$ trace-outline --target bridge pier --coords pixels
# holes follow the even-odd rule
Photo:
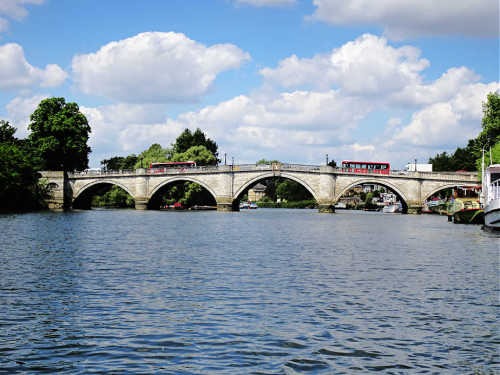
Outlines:
[[[318,212],[321,213],[335,213],[335,207],[333,204],[329,203],[319,203],[318,206]]]
[[[147,210],[148,206],[148,202],[147,199],[145,199],[135,198],[135,209],[138,210]]]
[[[47,196],[45,200],[48,209],[52,211],[65,211],[71,209],[71,192],[68,188],[67,177],[66,173],[62,171],[40,171],[42,178],[41,180],[45,182],[47,186]]]
[[[423,205],[421,203],[409,202],[408,203],[407,214],[421,214],[422,208]]]
[[[236,209],[232,199],[229,197],[217,197],[216,199],[217,211],[222,212],[227,212],[238,211],[239,207]]]
[[[147,190],[148,185],[146,175],[146,169],[140,168],[135,171],[136,176],[135,179],[135,191],[136,193],[134,197],[135,205],[135,210],[146,210],[148,205]]]

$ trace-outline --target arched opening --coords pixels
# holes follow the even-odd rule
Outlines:
[[[167,183],[158,188],[151,197],[148,203],[148,209],[157,210],[217,210],[217,203],[212,193],[199,183],[189,180],[175,180]]]
[[[306,186],[301,182],[295,179],[289,177],[281,176],[275,176],[261,177],[258,179],[250,182],[238,192],[233,204],[234,208],[244,209],[261,207],[259,208],[317,208],[318,204],[316,199]]]
[[[110,208],[133,208],[135,204],[133,197],[128,192],[118,185],[108,182],[103,182],[101,183],[93,184],[81,192],[74,200],[72,205],[74,209]]]
[[[430,192],[424,200],[422,209],[422,213],[447,215],[451,212],[462,209],[481,209],[480,201],[481,185],[449,185]]]
[[[360,181],[346,188],[341,194],[335,206],[336,210],[342,209],[353,210],[376,211],[386,213],[408,213],[408,206],[406,201],[400,192],[395,188],[384,183],[368,181]]]

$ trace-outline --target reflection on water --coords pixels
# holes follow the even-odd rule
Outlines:
[[[1,215],[0,280],[0,373],[117,373],[226,374],[365,373],[372,370],[388,373],[464,373],[500,371],[498,360],[498,270],[499,240],[476,226],[462,226],[448,223],[444,217],[344,212],[330,215],[308,210],[260,210],[236,213],[198,212],[163,212],[124,210],[84,211],[60,214]]]

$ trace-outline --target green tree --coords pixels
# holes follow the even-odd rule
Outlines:
[[[276,190],[276,196],[280,198],[284,199],[288,201],[297,201],[308,200],[312,198],[311,195],[302,185],[295,181],[287,179],[283,179],[277,183]]]
[[[64,98],[54,98],[42,100],[37,108],[33,113],[30,118],[29,128],[31,132],[29,139],[36,153],[40,156],[41,162],[40,168],[50,170],[61,170],[65,171],[82,170],[88,167],[88,156],[91,150],[87,143],[91,129],[85,116],[79,110],[77,103],[66,103]]]
[[[431,163],[433,167],[433,171],[451,171],[455,170],[454,165],[453,156],[448,154],[447,152],[443,152],[439,154],[438,154],[433,158],[429,158],[429,163]]]
[[[17,141],[14,135],[17,129],[10,125],[8,121],[0,120],[0,143],[13,143]]]
[[[215,155],[204,146],[202,144],[197,146],[193,146],[188,149],[182,153],[178,153],[174,154],[171,160],[174,161],[195,161],[199,165],[212,165],[216,164],[216,159]]]
[[[277,164],[281,163],[281,162],[277,160],[273,160],[261,159],[256,162],[256,165],[266,165]]]
[[[35,166],[37,164],[29,147],[29,143],[16,139],[14,135],[17,130],[6,121],[0,120],[0,210],[23,210],[37,208],[41,207],[43,189],[38,183],[38,176]]]
[[[497,92],[493,93],[489,93],[487,96],[487,101],[483,105],[482,131],[477,138],[478,142],[481,146],[493,146],[500,141],[500,94]]]
[[[125,170],[134,169],[136,164],[139,159],[135,154],[131,154],[131,155],[124,157],[119,156],[110,158],[111,159],[105,159],[101,161],[101,164],[105,170]]]
[[[153,144],[146,150],[141,153],[137,159],[136,164],[135,162],[134,168],[140,168],[142,163],[142,167],[147,168],[152,162],[166,162],[171,160],[172,154],[172,150],[167,148],[163,148],[160,144]]]
[[[328,164],[328,166],[330,166],[334,168],[337,168],[337,162],[336,164],[335,160],[331,160]]]
[[[214,156],[214,160],[212,164],[219,162],[218,157],[218,147],[216,143],[205,135],[198,127],[193,134],[187,127],[177,138],[173,146],[173,154],[181,154],[187,152],[191,147],[198,146],[204,146]]]

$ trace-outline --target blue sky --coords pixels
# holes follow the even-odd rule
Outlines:
[[[499,89],[498,0],[440,0],[351,0],[171,0],[167,1],[95,0],[1,0],[0,5],[0,116],[18,128],[18,137],[26,136],[29,116],[44,97],[60,96],[77,103],[91,124],[91,166],[97,166],[103,158],[141,152],[154,142],[168,147],[184,128],[200,128],[218,143],[220,152],[240,163],[252,163],[262,158],[309,164],[322,164],[327,153],[332,160],[354,159],[390,161],[395,169],[416,158],[423,163],[440,151],[452,151],[477,135],[481,127],[482,105],[487,93]]]

